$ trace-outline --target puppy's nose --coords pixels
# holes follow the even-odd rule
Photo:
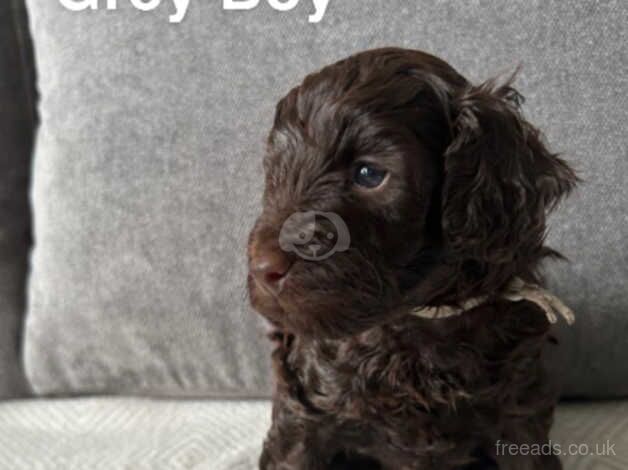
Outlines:
[[[292,265],[292,260],[288,257],[286,253],[278,249],[266,250],[254,257],[251,261],[250,269],[256,280],[261,283],[269,290],[273,293],[278,293],[281,288],[284,279],[289,270]]]

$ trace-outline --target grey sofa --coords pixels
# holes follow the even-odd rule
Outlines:
[[[165,1],[152,11],[142,11],[121,0],[116,10],[100,9],[71,12],[58,0],[8,0],[0,8],[0,398],[0,470],[64,469],[253,469],[270,417],[269,395],[272,385],[263,322],[249,310],[245,294],[245,238],[259,207],[261,157],[275,102],[307,72],[361,49],[385,45],[421,48],[441,56],[477,82],[523,63],[517,86],[528,99],[524,112],[546,132],[550,145],[574,164],[585,182],[552,218],[548,241],[571,260],[546,266],[547,284],[575,310],[578,319],[574,327],[556,326],[560,345],[550,353],[551,364],[565,398],[557,413],[553,439],[560,444],[566,469],[627,469],[628,463],[628,356],[627,146],[628,7],[621,1],[384,1],[332,0],[321,22],[309,23],[313,3],[302,1],[293,11],[277,12],[264,2],[252,10],[226,11],[219,1],[191,2],[183,22],[168,22],[174,3]]]

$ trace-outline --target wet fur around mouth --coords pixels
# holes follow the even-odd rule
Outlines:
[[[387,48],[358,53],[310,75],[279,102],[264,161],[266,183],[261,214],[251,233],[248,249],[250,263],[269,252],[292,257],[280,289],[271,294],[250,276],[248,286],[253,307],[273,324],[275,390],[272,423],[259,464],[263,470],[311,469],[502,469],[507,470],[560,469],[559,459],[552,455],[500,455],[496,443],[542,444],[547,441],[557,395],[542,366],[542,355],[552,351],[550,326],[541,310],[533,303],[501,301],[498,295],[514,277],[540,284],[539,263],[561,256],[544,244],[547,214],[579,181],[565,161],[548,150],[542,135],[521,113],[522,96],[512,87],[513,77],[473,85],[442,60],[419,51]],[[350,248],[322,260],[313,261],[282,253],[277,241],[283,223],[295,212],[322,211],[340,215],[351,233]],[[482,295],[489,300],[460,316],[434,321],[407,314],[418,306],[454,305]],[[357,165],[365,160],[387,171],[386,181],[373,191],[358,187],[350,180]],[[314,240],[327,248],[330,240]]]

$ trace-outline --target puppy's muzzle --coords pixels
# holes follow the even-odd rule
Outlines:
[[[277,246],[265,246],[267,247],[258,246],[251,258],[249,266],[250,273],[254,278],[256,283],[263,289],[274,296],[278,295],[282,288],[286,277],[293,263],[291,257]]]

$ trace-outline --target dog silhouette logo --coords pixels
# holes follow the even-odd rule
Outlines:
[[[279,237],[279,247],[286,252],[293,252],[301,258],[312,261],[323,260],[328,258],[337,252],[346,251],[350,245],[350,235],[349,230],[345,222],[338,214],[331,212],[308,211],[294,213],[283,223]]]

